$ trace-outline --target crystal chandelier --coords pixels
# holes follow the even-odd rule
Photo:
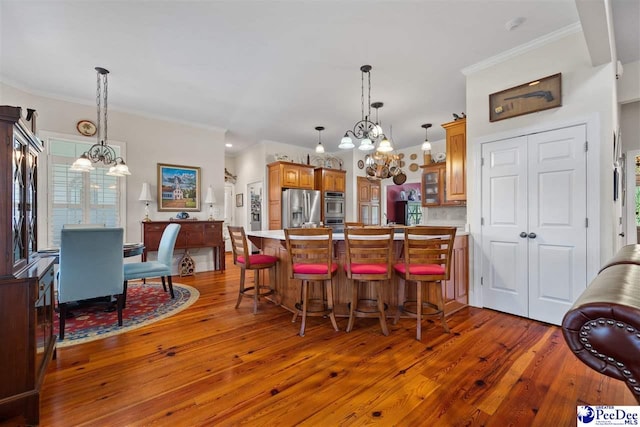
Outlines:
[[[378,151],[393,151],[390,142],[385,136],[377,118],[378,110],[383,106],[383,102],[377,102],[371,103],[371,77],[370,72],[372,68],[371,65],[364,65],[360,67],[361,73],[361,119],[354,125],[352,130],[350,129],[346,131],[339,145],[339,149],[351,149],[355,147],[353,139],[360,140],[359,150],[366,151],[371,151],[375,149],[375,143],[379,140],[381,140]],[[376,122],[371,122],[371,108],[376,109]],[[365,99],[365,74],[367,77],[367,90]]]
[[[96,94],[97,114],[96,133],[98,142],[92,146],[73,163],[70,169],[74,171],[89,172],[95,169],[93,163],[101,162],[105,165],[110,167],[106,175],[121,177],[131,174],[123,158],[118,156],[113,148],[108,145],[108,141],[107,132],[108,128],[107,121],[108,117],[107,108],[108,86],[107,75],[109,71],[100,67],[95,67],[97,74],[97,89]]]

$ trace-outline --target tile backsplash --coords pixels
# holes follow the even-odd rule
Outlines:
[[[424,214],[423,223],[437,225],[461,225],[467,223],[467,211],[465,206],[454,206],[450,207],[440,207],[424,208]]]

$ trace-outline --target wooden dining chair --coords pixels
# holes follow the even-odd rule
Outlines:
[[[119,327],[123,325],[122,314],[124,306],[123,258],[122,253],[124,230],[120,228],[106,228],[62,228],[61,233],[61,241],[57,287],[57,297],[59,313],[59,339],[64,340],[65,323],[68,303],[102,297],[116,296],[116,303],[118,322]]]
[[[276,282],[276,267],[278,260],[275,256],[260,254],[251,254],[250,246],[247,241],[244,228],[240,226],[227,226],[232,248],[234,264],[241,268],[240,284],[239,288],[238,297],[235,307],[237,310],[243,297],[249,297],[253,299],[253,313],[256,315],[259,298],[274,294]],[[269,286],[265,286],[260,283],[260,270],[269,269],[270,275],[270,282]],[[254,270],[254,285],[249,287],[245,287],[245,280],[246,270]]]
[[[445,332],[449,333],[449,329],[444,316],[444,304],[442,288],[442,281],[449,279],[453,247],[456,231],[456,227],[438,227],[419,226],[405,228],[404,243],[404,260],[393,265],[395,272],[402,281],[398,290],[398,307],[394,323],[397,323],[401,314],[406,314],[417,319],[416,340],[421,341],[421,331],[422,319],[424,315],[438,316],[441,320]],[[405,300],[406,287],[408,282],[416,282],[416,300]],[[432,286],[436,301],[423,301],[423,289],[425,285]],[[407,308],[415,304],[415,311]]]
[[[347,228],[362,227],[365,225],[361,222],[344,222],[344,227]]]
[[[319,316],[324,317],[328,315],[335,330],[339,331],[334,312],[333,289],[333,278],[336,274],[338,265],[333,259],[332,250],[333,242],[331,228],[290,228],[284,230],[287,250],[289,257],[290,279],[301,279],[301,293],[300,302],[295,304],[296,310],[293,317],[292,322],[296,321],[298,315],[301,315],[301,325],[299,335],[304,337],[307,316]],[[321,298],[309,298],[311,283],[320,283],[326,285],[323,289]]]
[[[390,228],[345,228],[345,235],[346,252],[344,268],[347,278],[351,283],[351,300],[349,304],[349,321],[346,331],[350,332],[354,325],[355,317],[378,317],[383,335],[389,335],[386,319],[386,306],[383,296],[383,284],[389,284],[393,273],[392,265],[394,230]],[[362,282],[370,284],[375,282],[375,291],[368,290],[366,297],[359,296],[359,287]]]

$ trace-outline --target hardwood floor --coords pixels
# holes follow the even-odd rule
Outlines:
[[[234,309],[240,271],[229,261],[225,274],[208,272],[173,280],[199,288],[201,295],[198,303],[177,315],[144,328],[110,338],[58,350],[58,359],[51,362],[44,385],[41,407],[41,426],[166,426],[287,425],[332,426],[352,425],[451,426],[457,425],[576,426],[576,405],[636,405],[635,400],[623,383],[597,373],[583,365],[570,353],[557,327],[485,309],[467,308],[447,318],[452,334],[445,334],[438,323],[425,323],[422,342],[415,341],[415,319],[401,319],[396,327],[389,322],[390,336],[382,336],[377,318],[357,319],[353,332],[344,333],[348,319],[338,318],[341,331],[335,333],[328,319],[309,318],[305,338],[298,337],[299,323],[291,324],[291,313],[269,302],[261,302],[257,316],[252,314],[252,302],[245,298],[239,309]]]

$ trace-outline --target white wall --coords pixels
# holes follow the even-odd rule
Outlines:
[[[125,178],[127,187],[125,237],[127,241],[141,241],[141,220],[144,216],[144,203],[138,200],[143,181],[151,185],[152,195],[157,198],[157,163],[164,163],[200,167],[202,188],[201,212],[190,212],[191,216],[203,219],[208,218],[208,207],[202,203],[208,186],[213,185],[217,202],[214,207],[221,215],[224,197],[224,130],[199,127],[117,111],[114,105],[110,102],[109,117],[109,138],[115,141],[122,141],[126,143],[126,153],[124,157],[133,175]],[[76,123],[83,118],[95,121],[95,105],[87,105],[54,99],[28,93],[4,84],[0,83],[1,103],[35,109],[38,113],[37,130],[77,136]],[[211,250],[207,249],[189,250],[196,263],[196,271],[213,270]],[[157,200],[149,204],[151,220],[166,220],[175,216],[177,212],[157,212]],[[46,236],[46,215],[39,210],[39,241],[44,243]],[[47,204],[42,200],[38,206],[46,208]],[[182,256],[182,252],[176,252],[176,260]],[[39,191],[43,198],[45,192]]]
[[[621,106],[620,127],[620,136],[622,144],[622,148],[624,152],[632,150],[640,150],[640,101],[630,102]]]
[[[623,73],[617,83],[618,102],[622,103],[626,103],[640,100],[640,61],[635,61],[635,62],[624,64],[623,69]]]
[[[600,171],[600,183],[611,183],[612,138],[616,116],[616,101],[614,68],[612,63],[593,68],[582,33],[573,33],[500,63],[478,71],[467,76],[467,177],[474,177],[480,160],[474,158],[474,148],[480,138],[485,138],[490,135],[506,135],[519,129],[569,121],[578,118],[596,115],[599,122],[599,131],[595,136],[596,141],[590,141],[590,147],[598,147],[599,159],[603,159]],[[489,123],[489,94],[559,72],[562,72],[562,107]],[[600,259],[604,260],[612,256],[614,244],[612,195],[612,185],[601,185],[599,194],[600,206]],[[468,185],[468,218],[474,218],[479,225],[480,207],[469,201],[477,197],[478,186]]]

